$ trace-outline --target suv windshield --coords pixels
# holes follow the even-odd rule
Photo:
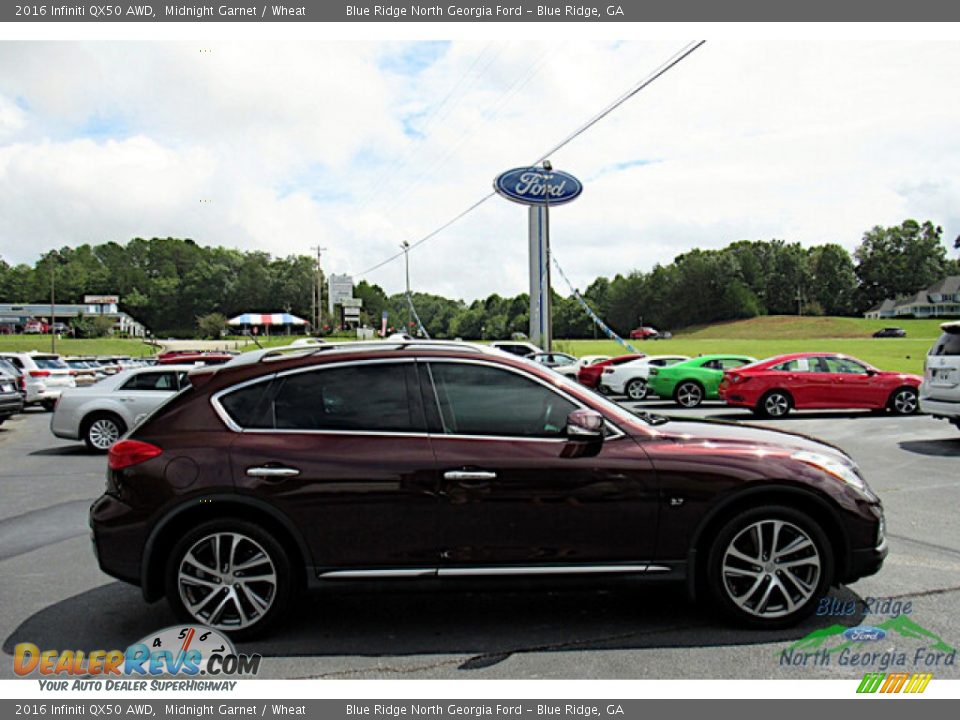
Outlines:
[[[960,332],[944,332],[930,350],[929,355],[934,356],[953,356],[960,355]]]

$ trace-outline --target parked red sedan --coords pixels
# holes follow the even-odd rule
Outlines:
[[[638,339],[642,340],[651,339],[655,339],[660,336],[660,332],[655,328],[647,326],[643,326],[630,331],[630,339]]]
[[[600,384],[600,379],[603,373],[603,368],[619,365],[637,359],[647,356],[643,353],[636,353],[634,354],[626,354],[605,360],[592,365],[581,367],[577,375],[577,379],[579,383],[587,387],[599,390],[603,387]]]
[[[888,409],[903,416],[915,413],[918,408],[918,388],[923,378],[915,375],[879,370],[862,361],[841,354],[821,353],[795,353],[774,357],[724,373],[719,389],[719,395],[728,405],[749,408],[759,415],[767,417],[782,417],[792,409]]]

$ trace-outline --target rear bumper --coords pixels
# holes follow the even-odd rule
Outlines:
[[[138,586],[141,584],[141,558],[146,532],[145,524],[139,523],[130,523],[127,519],[132,511],[130,507],[114,496],[104,494],[94,502],[90,509],[89,520],[94,554],[102,571],[113,577]]]
[[[919,399],[919,403],[921,411],[939,418],[949,419],[953,421],[960,420],[960,401],[954,402],[945,400],[928,398],[921,395]]]

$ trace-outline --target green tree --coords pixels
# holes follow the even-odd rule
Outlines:
[[[227,318],[221,312],[214,312],[196,317],[197,326],[202,337],[216,339],[221,337],[227,327]]]

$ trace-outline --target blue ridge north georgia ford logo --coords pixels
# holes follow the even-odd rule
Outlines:
[[[583,189],[582,183],[575,177],[565,172],[534,167],[525,167],[509,170],[497,176],[494,182],[494,188],[498,194],[512,201],[529,205],[558,205],[572,201],[580,195]]]

